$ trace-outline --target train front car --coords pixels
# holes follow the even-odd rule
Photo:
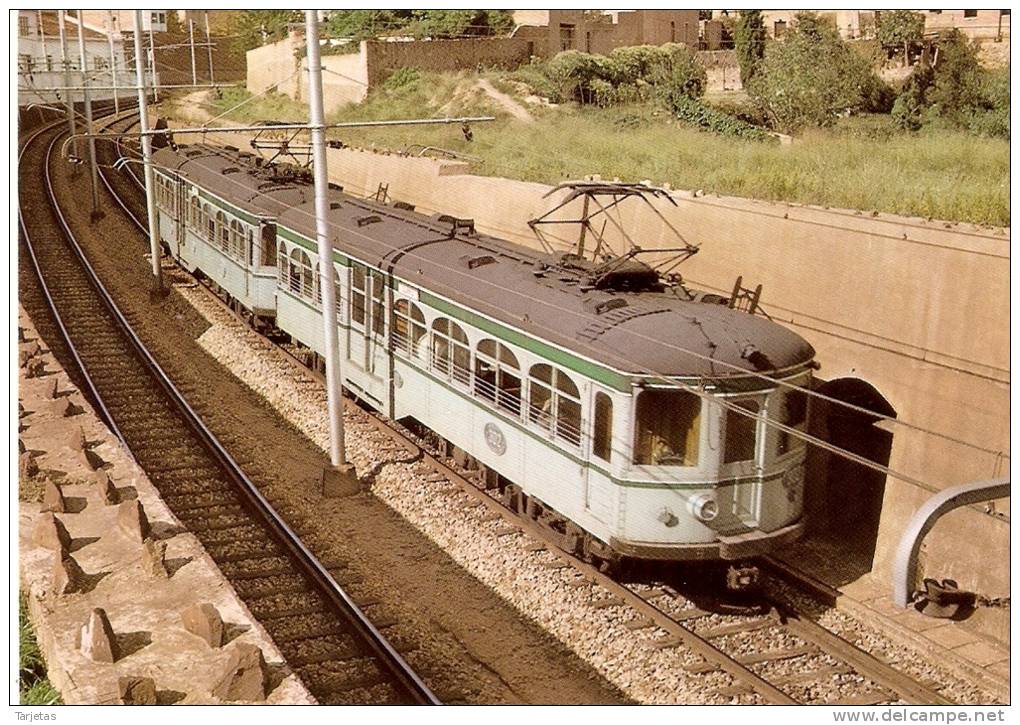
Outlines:
[[[634,361],[631,432],[619,459],[624,462],[613,474],[618,493],[616,526],[608,542],[613,552],[634,558],[668,560],[744,560],[767,552],[798,537],[802,528],[805,440],[808,411],[808,395],[814,351],[800,336],[768,319],[708,301],[674,287],[665,292],[635,295],[657,312],[634,316],[603,332],[600,341],[603,352],[624,361]]]

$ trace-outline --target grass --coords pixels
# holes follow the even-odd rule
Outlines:
[[[27,603],[24,595],[19,595],[19,699],[21,705],[46,705],[61,704],[60,695],[46,677],[46,665],[28,616]]]
[[[534,123],[516,121],[473,86],[474,74],[422,74],[419,80],[397,88],[375,90],[364,103],[331,114],[330,120],[339,121],[492,113],[498,117],[496,122],[476,125],[473,141],[467,141],[458,127],[444,126],[346,130],[330,134],[353,146],[401,150],[413,143],[438,146],[481,158],[471,164],[475,173],[551,184],[592,174],[629,181],[647,180],[712,193],[999,226],[1009,225],[1009,142],[946,129],[911,134],[895,130],[888,115],[846,119],[834,128],[806,131],[789,146],[736,140],[693,130],[647,105],[601,109],[565,105],[553,108],[529,107]],[[232,118],[241,121],[306,118],[305,106],[280,96],[271,96],[252,101]],[[229,90],[217,104],[220,113],[246,97],[245,91]],[[513,84],[499,83],[501,90],[509,90]]]

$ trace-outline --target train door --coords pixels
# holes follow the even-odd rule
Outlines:
[[[613,504],[612,498],[614,490],[609,475],[612,463],[613,417],[613,402],[609,392],[591,384],[589,388],[589,437],[588,465],[583,468],[582,482],[585,510],[604,523],[609,522]]]
[[[381,403],[387,397],[383,378],[387,372],[385,329],[385,279],[383,275],[354,262],[351,267],[350,288],[350,324],[348,340],[348,358],[357,370],[364,373],[360,381],[367,393]]]

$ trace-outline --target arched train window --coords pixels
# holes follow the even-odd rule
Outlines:
[[[401,299],[395,301],[392,313],[391,338],[394,349],[409,357],[419,357],[420,349],[419,342],[424,337],[426,329],[424,316],[417,304],[410,301]]]
[[[432,323],[431,355],[432,367],[446,378],[466,385],[470,383],[471,372],[470,365],[471,353],[467,337],[462,328],[456,323],[444,318],[439,318]]]
[[[535,364],[529,372],[529,420],[536,423],[557,437],[575,446],[580,446],[581,416],[581,405],[578,389],[570,377],[558,369],[546,364]]]
[[[491,339],[486,339],[479,342],[476,348],[474,386],[475,395],[484,399],[515,416],[519,416],[521,408],[521,378],[520,367],[516,357],[511,350],[501,343]]]

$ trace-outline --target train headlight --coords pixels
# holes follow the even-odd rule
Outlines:
[[[688,503],[689,510],[699,520],[707,523],[713,521],[719,515],[719,507],[714,495],[710,493],[702,493],[691,498]]]

